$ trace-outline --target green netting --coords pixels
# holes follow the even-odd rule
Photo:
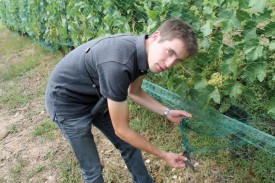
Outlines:
[[[234,119],[222,114],[218,111],[214,109],[209,108],[205,108],[201,106],[197,103],[193,102],[182,96],[178,95],[159,86],[148,81],[143,81],[142,87],[145,91],[157,100],[162,103],[171,108],[178,109],[182,109],[192,113],[193,117],[189,122],[184,119],[180,124],[180,129],[183,140],[183,148],[187,148],[192,152],[199,152],[213,150],[226,149],[230,148],[243,147],[247,145],[250,145],[257,149],[261,149],[275,156],[275,137],[272,136],[235,119]],[[192,135],[197,137],[197,140],[193,142],[187,139],[186,132],[189,131]],[[211,145],[207,144],[207,146],[197,144],[198,141],[202,141],[207,139],[207,141],[212,141]]]

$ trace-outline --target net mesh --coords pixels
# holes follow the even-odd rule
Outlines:
[[[142,87],[145,91],[157,100],[162,103],[171,108],[185,110],[193,114],[193,118],[189,121],[183,119],[180,125],[180,129],[183,140],[183,148],[187,148],[191,150],[191,152],[199,152],[211,150],[216,150],[223,149],[240,147],[250,145],[258,149],[261,149],[275,156],[275,137],[246,124],[245,121],[245,116],[241,116],[240,120],[244,121],[244,122],[239,121],[221,113],[215,109],[207,108],[200,106],[196,103],[191,101],[184,97],[176,94],[148,81],[143,81]],[[211,146],[200,146],[194,142],[188,140],[185,133],[190,131],[201,137],[198,138],[204,137],[213,138],[215,143]],[[233,114],[237,114],[239,112],[237,108],[233,108]]]

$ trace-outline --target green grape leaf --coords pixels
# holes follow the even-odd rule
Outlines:
[[[222,61],[221,70],[222,75],[228,75],[230,72],[230,67],[229,63],[228,65],[229,61],[224,61],[223,63]]]
[[[176,18],[180,18],[182,15],[183,14],[179,11],[174,11],[171,13],[171,17]]]
[[[237,10],[237,11],[236,15],[239,20],[241,21],[245,21],[250,19],[252,17],[246,12],[241,10]]]
[[[245,29],[243,33],[244,33],[244,41],[247,41],[257,39],[258,37],[256,33],[256,27],[249,27]]]
[[[147,12],[147,16],[154,21],[156,21],[159,16],[161,12],[162,11],[153,10],[149,10],[149,9],[145,12]]]
[[[240,50],[236,50],[234,55],[231,60],[230,65],[230,69],[234,76],[236,77],[238,74],[238,72],[239,64],[242,58],[240,55]]]
[[[263,67],[258,67],[255,72],[256,72],[256,75],[259,81],[261,82],[265,79],[266,75],[266,73],[267,71],[265,66],[261,66]]]
[[[267,111],[268,114],[274,118],[275,118],[275,107],[271,108]]]
[[[270,51],[274,51],[275,49],[275,40],[272,40],[269,45],[269,49]]]
[[[268,102],[267,103],[267,109],[268,109],[267,113],[275,119],[275,97],[272,97],[270,101]]]
[[[248,7],[248,2],[246,1],[239,1],[239,8],[242,9],[247,9]]]
[[[188,84],[186,80],[182,80],[178,85],[177,83],[177,89],[176,87],[175,91],[180,94],[186,95],[186,92],[188,92],[189,88]]]
[[[236,98],[242,94],[243,85],[239,83],[237,83],[233,85],[231,89],[230,96],[232,98]]]
[[[252,7],[253,10],[258,13],[262,13],[264,10],[265,9],[267,0],[259,0],[261,1],[257,0],[250,0],[249,2],[249,6]]]
[[[223,75],[227,75],[227,74],[231,73],[235,76],[233,77],[237,77],[239,73],[239,65],[241,62],[243,58],[240,53],[241,53],[241,50],[236,50],[234,56],[230,58],[229,58],[224,62],[222,64],[221,70]]]
[[[209,98],[215,100],[213,101],[219,104],[220,104],[221,100],[221,96],[218,88],[216,87],[213,92],[212,91],[209,95]]]
[[[194,89],[198,90],[198,91],[202,89],[205,89],[207,85],[207,80],[204,78],[202,78],[202,79],[196,82],[195,81],[194,88]]]
[[[213,8],[209,6],[205,5],[207,6],[204,6],[203,10],[202,14],[203,12],[204,18],[208,20],[209,19],[211,19],[213,12]]]
[[[272,22],[271,22],[265,26],[264,31],[265,31],[265,35],[272,37],[274,37],[275,33],[275,27],[274,29],[275,25],[275,21],[274,21]]]
[[[175,82],[173,77],[170,77],[167,82],[166,84],[167,84],[168,89],[172,90],[174,85],[175,85]]]
[[[149,20],[149,23],[147,29],[147,33],[149,33],[153,30],[155,29],[158,24],[158,22],[156,21]]]
[[[205,24],[205,25],[202,26],[201,29],[200,29],[203,34],[203,36],[207,36],[211,34],[212,33],[211,22],[209,19]]]
[[[203,48],[208,49],[210,46],[209,40],[205,37],[201,39],[200,40],[200,46]]]
[[[232,27],[235,28],[239,28],[241,25],[241,23],[239,19],[234,15],[234,17],[233,15],[229,21],[230,22]]]
[[[232,87],[235,83],[235,81],[230,79],[228,81],[227,79],[224,83],[224,94],[226,95],[230,95],[232,88]]]
[[[232,10],[222,9],[218,14],[217,21],[216,19],[215,24],[222,22],[227,22],[229,17],[232,17],[234,13],[234,11]]]
[[[263,46],[259,45],[258,46],[253,48],[251,51],[252,52],[246,55],[246,59],[249,61],[254,61],[263,56]]]
[[[256,80],[254,79],[258,79],[261,83],[263,81],[266,76],[267,68],[267,67],[266,63],[262,62],[260,62],[262,60],[259,60],[259,62],[257,62],[248,63],[245,70],[244,69],[242,77],[247,79],[246,80],[249,82],[252,82]]]
[[[263,13],[260,14],[256,16],[255,22],[256,21],[258,23],[262,23],[266,21],[267,20],[271,19],[272,12],[273,11],[266,8]]]

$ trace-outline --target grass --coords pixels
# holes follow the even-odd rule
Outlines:
[[[8,134],[17,133],[19,130],[19,124],[17,123],[13,124],[12,125],[8,127],[8,133],[7,131]]]
[[[20,182],[20,177],[22,173],[24,168],[27,164],[29,162],[27,162],[21,158],[20,157],[17,161],[17,163],[12,167],[10,171],[11,173],[12,178],[14,182]]]
[[[36,127],[32,134],[33,139],[34,138],[39,136],[40,137],[41,137],[46,140],[50,140],[51,141],[55,139],[54,132],[55,134],[56,129],[56,125],[51,121],[49,120],[51,119],[45,119],[43,123],[40,126]]]
[[[56,64],[52,60],[58,61],[61,57],[60,53],[58,54],[50,52],[41,47],[31,43],[33,42],[28,38],[20,36],[12,32],[3,29],[1,30],[0,39],[1,46],[0,53],[0,71],[1,69],[0,76],[0,103],[5,105],[9,110],[15,109],[16,107],[21,106],[34,99],[34,97],[38,97],[44,94],[44,86],[46,82],[46,78],[49,73],[44,71],[48,64]],[[41,74],[44,80],[40,81],[42,83],[39,83],[35,80],[38,75],[41,79]],[[47,59],[52,62],[47,63],[41,61]],[[29,88],[34,88],[34,90],[30,90]]]
[[[72,151],[68,150],[70,151],[65,152],[65,156],[64,157],[61,161],[57,166],[58,170],[59,169],[61,176],[61,177],[59,181],[61,183],[72,183],[81,182],[82,178],[81,179],[81,174],[76,160],[74,156]]]
[[[38,103],[44,95],[45,87],[49,73],[55,64],[59,61],[62,56],[62,53],[53,53],[37,45],[33,44],[32,40],[27,37],[24,37],[0,27],[0,108],[8,111],[10,115],[14,116],[14,113],[22,115],[22,119],[9,125],[6,131],[6,136],[10,136],[11,138],[21,132],[24,127],[23,123],[27,121],[34,129],[30,134],[34,139],[41,138],[43,143],[54,140],[56,129],[54,123],[50,122],[49,118],[42,119],[42,123],[38,125],[34,123],[35,118],[40,115],[41,111]],[[9,176],[12,182],[21,182],[25,179],[29,180],[30,178],[34,177],[47,170],[45,167],[50,165],[44,164],[32,166],[26,157],[22,157],[12,164],[9,170],[10,174]],[[28,170],[30,166],[33,167],[29,170]],[[4,179],[0,178],[0,182]]]
[[[1,75],[2,79],[7,80],[9,80],[15,77],[17,77],[23,74],[33,68],[39,63],[40,59],[38,54],[34,54],[36,55],[31,55],[30,57],[22,58],[22,60],[18,63],[13,63],[8,66],[5,71],[1,73]]]
[[[27,165],[29,163],[25,160],[21,158],[20,157],[17,161],[17,163],[12,167],[10,171],[11,173],[12,179],[14,183],[21,182],[21,178],[19,177],[26,176],[28,180],[37,174],[38,174],[44,170],[45,169],[45,165],[42,165],[34,166],[31,171],[28,172],[27,175],[24,175],[24,169]]]
[[[146,138],[158,147],[164,150],[174,152],[178,152],[178,153],[182,152],[181,144],[182,140],[179,136],[179,129],[177,125],[173,125],[173,124],[169,122],[161,116],[154,114],[130,101],[130,124],[133,129],[142,134],[146,135]],[[169,134],[173,134],[174,135],[169,135]]]
[[[191,131],[185,131],[187,137],[191,146],[201,150],[205,147],[208,147],[208,150],[194,153],[192,157],[196,160],[202,162],[206,168],[202,168],[199,170],[202,175],[213,176],[211,181],[216,182],[272,182],[275,180],[274,167],[274,156],[261,150],[255,150],[255,147],[251,146],[237,148],[236,150],[229,146],[231,145],[231,137],[222,139],[222,136],[217,138],[209,137],[205,137],[201,134],[196,134]],[[142,133],[142,132],[146,131],[146,135],[151,142],[162,149],[167,151],[178,152],[182,151],[181,147],[182,139],[179,133],[178,126],[172,125],[161,117],[154,115],[130,102],[131,106],[130,114],[132,115],[131,120],[131,126],[136,130]],[[170,170],[163,171],[164,174],[169,176]],[[203,177],[197,177],[197,181],[201,179]],[[233,157],[232,154],[238,155],[238,157]],[[224,147],[230,147],[227,151]],[[221,149],[216,149],[216,147],[221,147]],[[215,172],[218,172],[215,177]]]
[[[0,96],[0,102],[5,104],[6,107],[10,110],[14,109],[19,106],[21,106],[26,103],[26,102],[30,100],[30,96],[26,95],[22,95],[21,91],[19,90],[20,88],[15,87],[13,88],[4,88],[4,94]]]
[[[1,29],[0,42],[2,46],[1,45],[0,55],[3,56],[9,54],[15,53],[25,49],[25,47],[29,46],[32,42],[31,40],[24,37],[20,36],[16,33],[15,32],[11,32],[7,30],[4,28]]]
[[[45,165],[39,165],[37,166],[36,166],[29,172],[28,177],[30,178],[39,173],[43,171],[46,167]]]

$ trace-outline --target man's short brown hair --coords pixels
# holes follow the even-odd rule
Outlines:
[[[198,46],[197,39],[195,35],[195,34],[190,26],[181,20],[177,19],[169,19],[160,25],[160,27],[156,30],[160,32],[161,38],[160,42],[161,41],[169,40],[170,41],[176,38],[182,40],[184,43],[186,48],[189,55],[190,56],[191,56],[195,55],[198,51]]]

